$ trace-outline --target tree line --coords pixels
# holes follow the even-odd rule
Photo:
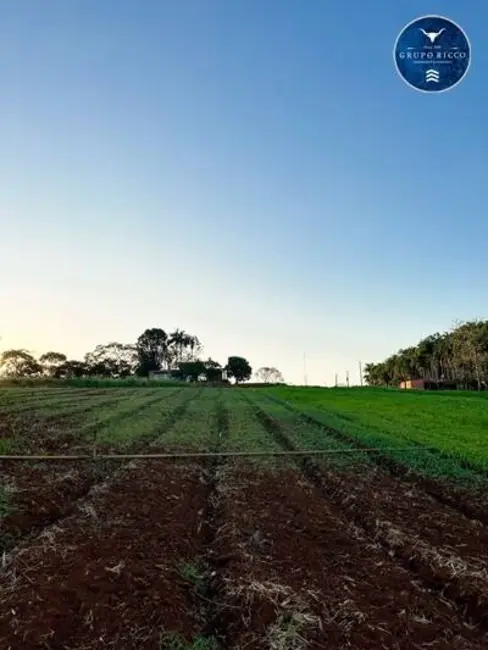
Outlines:
[[[121,379],[133,376],[148,377],[151,371],[166,371],[175,379],[197,379],[203,375],[209,381],[222,381],[223,371],[238,382],[251,378],[252,368],[244,357],[230,356],[225,366],[211,359],[201,360],[203,347],[198,337],[179,329],[169,333],[160,328],[148,328],[140,335],[135,343],[125,344],[118,342],[97,345],[94,350],[85,354],[83,360],[71,359],[64,354],[56,351],[48,351],[37,358],[26,349],[13,349],[4,351],[0,357],[0,365],[5,377],[43,377],[60,378],[99,377]]]
[[[34,377],[67,378],[96,377],[122,379],[134,376],[147,377],[153,371],[166,371],[174,379],[197,381],[201,379],[212,382],[227,382],[231,379],[238,383],[249,380],[252,375],[252,368],[246,358],[239,356],[229,356],[225,366],[210,358],[202,360],[203,346],[198,337],[179,329],[169,333],[160,328],[148,328],[140,335],[135,343],[125,344],[118,342],[97,345],[94,350],[85,354],[83,360],[69,359],[65,354],[55,351],[48,351],[37,358],[26,349],[12,349],[4,351],[0,356],[0,367],[4,376],[11,378]],[[256,377],[267,383],[284,381],[277,368],[263,367],[256,372]]]
[[[400,382],[410,379],[420,379],[438,386],[447,385],[452,388],[481,390],[488,388],[488,320],[474,320],[457,324],[451,331],[443,333],[435,333],[421,340],[417,345],[400,350],[380,363],[369,363],[365,365],[365,378],[368,384],[374,386],[397,386]]]

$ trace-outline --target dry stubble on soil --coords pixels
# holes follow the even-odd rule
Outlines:
[[[435,499],[422,489],[423,483],[405,482],[402,476],[395,476],[370,463],[334,463],[334,457],[306,461],[305,473],[311,474],[329,503],[333,504],[346,514],[350,520],[362,528],[372,540],[379,543],[404,566],[417,573],[427,586],[449,597],[470,620],[486,628],[488,624],[488,573],[485,565],[488,546],[488,531],[481,521],[464,516],[462,510]],[[257,414],[276,438],[287,448],[296,448],[305,442],[310,435],[323,436],[322,444],[326,447],[332,443],[323,432],[290,415],[283,407],[272,404],[268,409],[261,403],[255,405]]]
[[[279,461],[246,461],[221,458],[214,461],[129,463],[114,470],[77,502],[74,511],[23,541],[5,559],[0,579],[0,648],[40,648],[82,650],[103,648],[171,650],[216,648],[298,650],[305,648],[486,648],[483,627],[469,623],[453,602],[428,588],[424,580],[380,543],[333,490],[328,494],[294,463]],[[207,390],[192,397],[163,427],[146,443],[156,450],[176,446],[180,449],[215,449],[281,449],[280,440],[256,418],[253,406],[232,391]],[[387,502],[381,481],[375,487],[382,495],[377,509],[383,516]],[[374,499],[361,504],[374,514]],[[415,531],[406,516],[408,534]],[[433,533],[428,534],[427,543],[435,543]],[[343,476],[333,470],[332,477]]]

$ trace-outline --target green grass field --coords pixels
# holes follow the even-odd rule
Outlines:
[[[483,469],[488,469],[488,401],[484,393],[420,392],[365,388],[339,389],[280,387],[274,387],[262,391],[267,395],[311,416],[325,425],[342,431],[370,446],[387,447],[407,447],[413,445],[435,447],[439,452],[408,455],[392,454],[413,464],[416,469],[433,473],[461,475],[465,472],[458,464],[464,460]]]
[[[447,478],[475,480],[488,471],[488,401],[485,394],[417,392],[374,389],[333,389],[277,386],[265,388],[224,388],[151,384],[132,386],[126,382],[111,382],[110,386],[61,384],[50,387],[28,385],[0,387],[0,448],[3,452],[35,450],[36,440],[45,445],[55,445],[57,436],[69,432],[84,447],[96,445],[122,450],[161,435],[163,444],[173,450],[208,450],[219,446],[230,451],[263,451],[276,448],[276,443],[256,416],[256,407],[284,425],[296,447],[303,449],[342,449],[360,447],[355,441],[382,449],[394,460],[421,473]],[[334,455],[334,463],[372,462],[366,454]],[[209,432],[217,429],[223,412],[228,423],[225,441],[213,439]],[[350,441],[341,439],[326,427],[348,434]],[[169,417],[175,419],[170,428],[165,427]],[[172,417],[183,409],[185,417]],[[198,400],[186,399],[198,393]],[[416,450],[405,453],[405,446]]]

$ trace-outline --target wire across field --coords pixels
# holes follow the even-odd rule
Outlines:
[[[342,455],[367,453],[380,451],[384,452],[385,448],[347,449],[306,449],[271,451],[235,451],[213,452],[176,452],[145,454],[115,454],[71,455],[12,455],[14,454],[0,456],[0,461],[30,461],[37,462],[71,460],[117,460],[170,459],[196,459],[201,458],[224,457],[230,458],[235,457],[299,456],[330,455],[338,454]],[[391,451],[410,453],[414,449],[410,448],[391,448]]]
[[[366,440],[326,425],[311,414],[261,390],[182,387],[112,388],[108,391],[74,388],[56,394],[17,387],[0,399],[0,439],[8,440],[8,455],[20,460],[1,460],[0,515],[0,647],[28,650],[43,647],[133,650],[256,650],[264,648],[291,650],[399,648],[405,650],[415,647],[477,649],[486,648],[488,628],[488,575],[485,568],[488,522],[469,508],[482,504],[482,473],[468,489],[455,473],[441,483],[410,460],[433,450],[395,442],[368,448]]]

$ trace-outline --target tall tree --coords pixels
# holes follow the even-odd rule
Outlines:
[[[11,349],[3,352],[0,358],[0,366],[2,367],[4,374],[8,377],[33,377],[41,375],[42,371],[42,367],[31,353],[24,349]]]
[[[86,377],[90,375],[90,370],[88,366],[85,362],[76,360],[68,360],[60,365],[56,367],[54,374],[55,378],[61,378],[65,379]]]
[[[167,356],[169,366],[178,366],[178,363],[197,360],[197,355],[195,355],[195,351],[200,345],[198,338],[188,333],[184,330],[176,329],[175,331],[169,334]]]
[[[55,376],[57,368],[66,362],[67,358],[65,354],[53,351],[50,351],[45,353],[40,356],[39,361],[43,369],[44,374],[51,377]]]
[[[122,378],[127,377],[134,373],[137,367],[138,359],[138,355],[136,346],[117,342],[112,342],[102,345],[98,345],[93,351],[85,355],[85,363],[89,366],[91,374],[96,375],[109,376],[115,378]]]
[[[176,377],[183,379],[188,379],[188,378],[192,381],[197,381],[201,375],[205,374],[205,366],[203,362],[198,360],[194,361],[181,362],[178,369],[175,373]]]
[[[249,363],[245,358],[237,356],[230,356],[227,363],[226,368],[227,373],[228,377],[233,377],[237,383],[248,380],[252,374],[252,368]]]
[[[194,335],[190,335],[189,338],[188,343],[184,352],[186,360],[195,360],[201,356],[203,352],[203,346],[201,342],[198,337]]]
[[[223,378],[223,369],[220,363],[214,360],[209,357],[204,363],[204,374],[208,382],[221,382]]]
[[[472,388],[483,389],[488,386],[488,321],[475,320],[466,322],[458,322],[451,332],[437,333],[425,337],[415,346],[402,350],[379,363],[371,363],[364,366],[367,383],[371,385],[397,385],[404,379],[420,379],[437,384],[444,382],[456,385],[461,388]]]
[[[138,337],[136,345],[138,360],[137,374],[141,376],[147,376],[150,371],[155,371],[168,368],[168,335],[163,329],[157,328],[151,328],[146,330]]]

